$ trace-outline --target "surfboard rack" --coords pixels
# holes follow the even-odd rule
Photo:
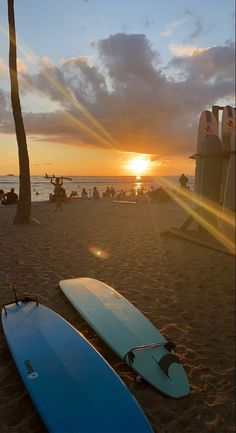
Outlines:
[[[27,293],[23,293],[18,299],[16,292],[14,288],[13,289],[15,295],[15,299],[14,301],[10,301],[11,302],[6,303],[2,306],[2,310],[3,308],[6,316],[8,314],[6,309],[5,307],[14,303],[14,302],[15,301],[16,305],[19,305],[19,302],[25,303],[30,302],[35,302],[37,307],[38,307],[38,299],[37,295],[33,296],[32,296]]]
[[[218,152],[206,154],[202,153],[197,153],[190,156],[189,159],[205,158],[214,157],[222,157],[227,159],[230,158],[231,151],[225,151],[223,152]]]
[[[135,357],[135,352],[152,349],[155,348],[161,347],[165,347],[168,351],[175,350],[176,350],[176,346],[175,343],[171,342],[157,342],[159,343],[154,343],[143,345],[137,346],[132,348],[127,352],[123,358],[124,362],[126,362],[126,358],[128,357],[130,367],[133,362]]]
[[[199,245],[202,247],[228,255],[233,256],[235,255],[235,253],[226,249],[222,248],[219,246],[209,241],[202,239],[199,238],[199,230],[191,231],[189,231],[186,229],[193,220],[193,218],[189,217],[188,218],[184,223],[181,228],[177,229],[176,228],[172,228],[166,229],[161,232],[162,235],[169,235],[174,236],[191,243]]]

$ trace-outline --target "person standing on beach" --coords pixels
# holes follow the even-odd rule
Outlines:
[[[63,187],[62,189],[63,181],[63,180],[57,177],[55,182],[52,181],[52,177],[50,181],[51,183],[51,184],[55,186],[54,190],[54,194],[56,203],[56,211],[60,209],[61,210],[63,210],[62,206],[62,202],[64,194]]]
[[[183,188],[188,188],[187,185],[188,181],[188,177],[186,176],[182,173],[179,179],[180,186]]]

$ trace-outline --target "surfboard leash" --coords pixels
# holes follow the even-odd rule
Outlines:
[[[164,342],[162,343],[154,343],[145,345],[141,345],[133,348],[128,351],[123,358],[123,359],[125,363],[128,356],[129,365],[132,369],[132,365],[135,357],[135,352],[144,350],[148,350],[154,348],[164,347],[171,353],[168,353],[161,357],[162,358],[158,361],[153,358],[156,363],[166,375],[170,380],[169,373],[169,367],[174,363],[182,364],[179,358],[173,353],[172,354],[172,350],[176,351],[176,347],[175,343],[171,342]]]
[[[6,309],[5,307],[14,303],[15,302],[17,306],[19,306],[19,302],[27,303],[28,302],[35,302],[37,307],[38,307],[38,299],[37,295],[33,296],[32,295],[28,293],[24,293],[18,298],[16,291],[13,285],[10,285],[13,291],[14,295],[14,302],[12,301],[9,302],[4,304],[2,307],[3,308],[6,315],[8,314]]]
[[[176,351],[176,347],[175,343],[171,342],[157,342],[159,343],[154,343],[143,345],[137,346],[132,348],[124,355],[123,360],[126,364],[126,360],[128,357],[129,364],[131,368],[135,357],[135,353],[134,352],[152,349],[155,348],[164,347],[169,351],[173,350]]]

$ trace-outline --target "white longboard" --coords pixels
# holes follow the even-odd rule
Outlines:
[[[140,376],[163,393],[174,398],[179,398],[189,394],[190,391],[188,378],[180,361],[175,354],[171,346],[164,337],[143,314],[126,299],[111,287],[100,281],[89,278],[77,278],[60,281],[60,287],[72,304],[104,341]]]
[[[222,181],[223,161],[222,143],[218,136],[212,135],[205,138],[203,145],[202,156],[202,168],[201,189],[202,205],[200,208],[200,214],[206,223],[212,226],[218,227],[219,222],[217,212],[212,211],[211,206],[216,207],[220,206],[221,188]],[[210,210],[205,206],[206,202],[210,205]]]
[[[225,158],[224,165],[222,185],[223,208],[227,210],[235,211],[235,109],[229,106],[226,106],[223,111],[222,124],[222,142],[224,150],[229,153],[229,158]]]
[[[216,118],[210,111],[206,110],[201,113],[199,122],[197,142],[196,162],[195,175],[195,194],[201,195],[202,191],[201,186],[202,188],[203,161],[202,155],[203,151],[203,145],[206,138],[211,135],[218,135],[218,124]]]
[[[136,201],[122,200],[113,200],[113,203],[126,204],[136,204]]]
[[[230,155],[232,144],[232,135],[235,135],[235,111],[231,106],[227,106],[223,108],[222,121],[222,146],[223,150],[226,154],[223,165],[222,183],[221,188],[221,200],[223,204],[226,185],[227,174],[228,172],[230,160]]]
[[[223,208],[221,224],[221,230],[224,236],[231,242],[235,252],[235,212],[236,208],[235,201],[235,181],[236,183],[235,174],[235,163],[236,165],[235,156],[236,147],[235,144],[235,109],[229,110],[229,107],[225,107],[228,108],[226,113],[231,114],[228,118],[228,132],[225,136],[226,143],[230,153],[230,157],[228,161],[223,200]]]

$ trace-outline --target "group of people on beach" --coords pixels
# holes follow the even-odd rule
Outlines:
[[[164,187],[159,187],[155,189],[151,186],[151,189],[147,191],[142,186],[136,190],[136,191],[132,189],[128,197],[126,195],[126,193],[122,188],[120,192],[116,193],[115,189],[111,186],[106,188],[105,192],[102,193],[102,198],[109,198],[124,199],[125,197],[130,199],[140,198],[140,197],[147,193],[147,197],[152,201],[164,202],[169,200],[169,196]],[[57,177],[54,182],[52,177],[50,180],[51,183],[54,187],[54,194],[51,193],[49,196],[49,201],[56,203],[56,210],[62,210],[62,203],[68,202],[72,197],[78,197],[78,193],[73,190],[68,198],[66,192],[63,186],[63,179],[58,177]],[[4,194],[4,190],[0,189],[0,204],[3,205],[18,204],[18,196],[15,192],[13,187],[9,192],[5,193]],[[90,198],[96,200],[100,199],[100,194],[96,186],[94,186],[91,196],[91,198],[85,188],[82,189],[81,196],[80,198],[86,200]],[[188,177],[182,173],[179,179],[179,183],[181,188],[189,189],[188,185]]]
[[[68,198],[66,192],[63,186],[63,180],[59,177],[55,179],[55,183],[52,177],[50,181],[54,188],[54,193],[49,195],[49,201],[51,202],[55,202],[56,204],[56,209],[54,210],[63,210],[62,205],[63,201],[64,203],[69,201],[74,198],[78,198],[85,200],[92,198],[95,200],[97,200],[101,197],[99,192],[96,186],[94,186],[93,190],[91,195],[89,195],[85,188],[82,189],[81,196],[79,197],[77,191],[72,191],[69,197]],[[107,187],[105,192],[101,194],[103,198],[114,198],[116,193],[113,187]]]
[[[63,179],[57,177],[54,182],[52,177],[50,181],[50,182],[54,187],[54,194],[50,194],[49,199],[50,202],[55,202],[56,204],[56,211],[59,210],[63,210],[62,205],[62,203],[66,201],[67,198],[65,189],[63,187]]]
[[[102,194],[102,198],[108,198],[123,199],[125,198],[138,200],[144,197],[148,199],[152,202],[165,202],[171,199],[168,193],[167,189],[161,186],[155,188],[152,186],[147,192],[142,185],[141,187],[136,190],[132,189],[127,197],[126,192],[122,189],[117,194],[113,187],[107,187],[105,191]],[[63,179],[58,177],[57,177],[54,182],[52,177],[50,181],[54,188],[54,194],[51,193],[49,197],[49,201],[56,203],[56,210],[62,210],[62,203],[68,202],[73,198],[79,198],[84,200],[88,200],[90,198],[97,200],[101,197],[99,192],[96,186],[94,186],[92,193],[88,194],[85,188],[82,189],[81,196],[78,195],[77,191],[72,191],[68,198],[66,192],[63,186]],[[179,183],[181,188],[189,189],[188,184],[188,177],[182,173],[179,179]]]
[[[0,192],[0,204],[3,205],[8,205],[17,204],[18,202],[18,195],[15,193],[14,188],[10,188],[12,189],[9,192],[5,193],[4,194],[4,190],[1,189]]]

